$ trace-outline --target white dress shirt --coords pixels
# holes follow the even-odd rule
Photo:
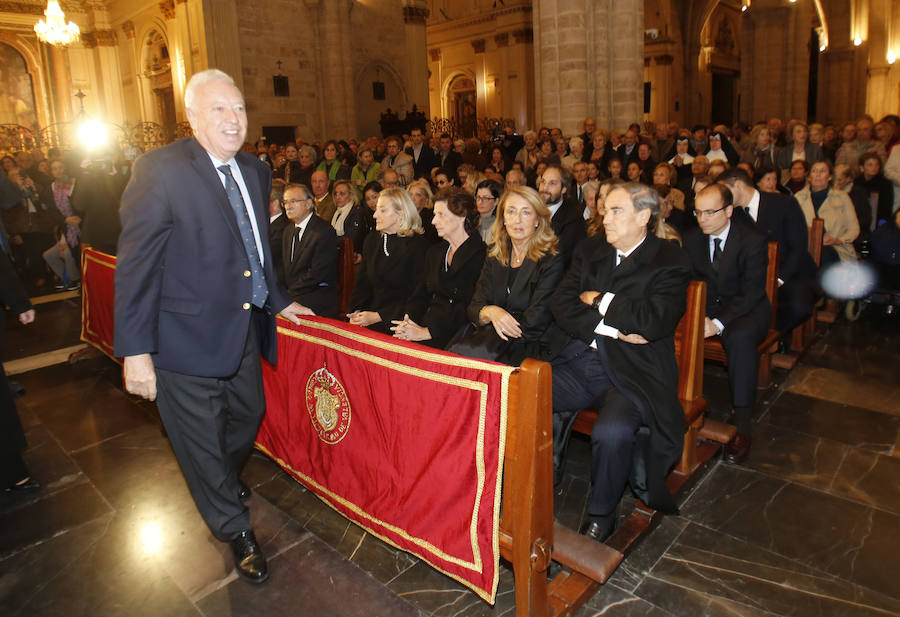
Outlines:
[[[595,330],[596,334],[612,338],[617,340],[619,333],[619,329],[605,324],[602,318]],[[602,316],[607,312],[608,308],[615,296],[616,295],[610,292],[605,292],[598,306],[598,311]],[[616,261],[616,266],[620,265],[621,261],[631,255],[646,239],[646,234],[638,243],[626,251],[621,251],[617,250]],[[590,346],[595,349],[597,348],[596,341],[592,341]]]
[[[304,232],[312,215],[313,215],[311,211],[300,223],[295,223],[295,232],[292,239],[291,250],[291,260],[293,263],[295,248],[299,246],[301,240]]]

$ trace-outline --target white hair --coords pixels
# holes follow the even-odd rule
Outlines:
[[[569,141],[569,147],[572,148],[576,146],[577,145],[583,146],[584,142],[582,138],[580,137],[574,136],[576,137],[572,137]]]
[[[184,98],[185,109],[192,109],[192,105],[197,89],[210,82],[219,81],[235,86],[233,78],[224,72],[218,69],[208,69],[194,74],[189,81],[185,89]]]

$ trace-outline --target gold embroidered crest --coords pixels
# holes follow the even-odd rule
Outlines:
[[[306,405],[313,425],[320,439],[326,443],[333,445],[341,441],[346,435],[349,429],[351,417],[351,410],[348,398],[342,385],[333,374],[327,370],[327,365],[311,374],[307,382],[305,395]]]

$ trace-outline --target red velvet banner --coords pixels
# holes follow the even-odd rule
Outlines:
[[[298,326],[279,320],[278,367],[262,362],[268,410],[257,438],[257,446],[332,507],[383,540],[416,555],[493,603],[498,581],[499,545],[499,514],[508,386],[511,367],[462,357],[403,342],[358,327],[323,318],[309,318]]]
[[[466,358],[399,340],[325,318],[307,318],[299,327],[279,318],[277,368],[263,361],[267,410],[255,445],[333,508],[382,540],[413,554],[467,586],[493,604],[499,576],[499,513],[509,377],[513,367]],[[92,249],[82,250],[82,338],[113,357],[115,257]]]
[[[82,323],[81,340],[94,345],[109,356],[117,360],[113,354],[114,312],[114,279],[116,263],[116,257],[85,246],[82,251]]]

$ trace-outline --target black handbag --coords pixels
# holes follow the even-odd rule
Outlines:
[[[447,351],[468,357],[485,360],[497,361],[510,345],[512,341],[504,341],[497,334],[492,323],[479,326],[469,323],[460,329],[447,346]]]

